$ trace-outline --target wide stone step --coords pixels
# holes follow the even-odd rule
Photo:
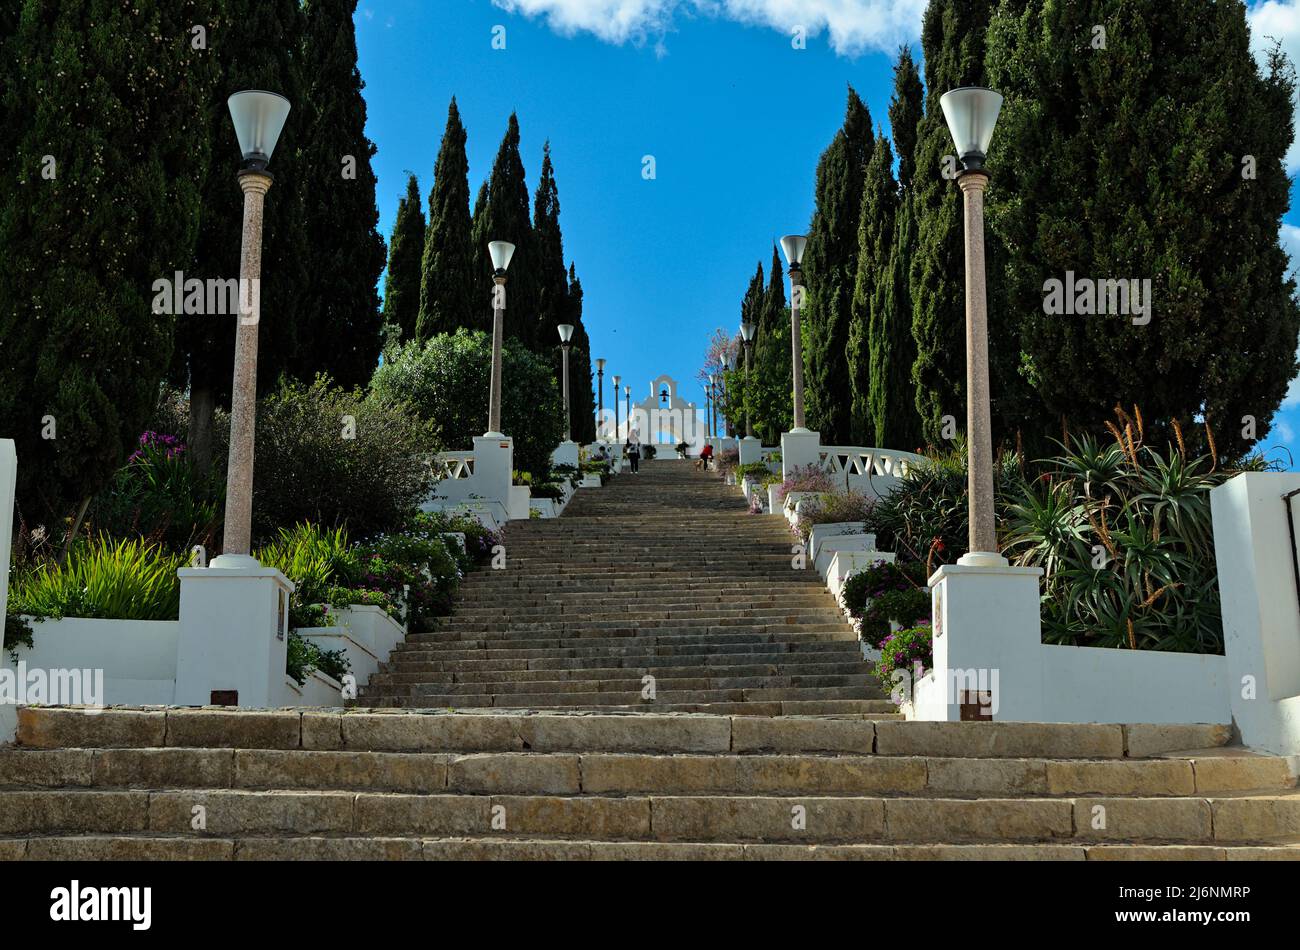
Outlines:
[[[857,861],[978,860],[1004,861],[1163,860],[1229,861],[1300,860],[1300,845],[1234,846],[1028,843],[1024,844],[852,844],[845,845],[567,840],[517,837],[428,837],[286,836],[198,838],[162,835],[68,835],[23,839],[0,839],[0,860],[69,861],[191,860],[234,861],[489,861],[724,861],[753,860],[798,861],[853,860]]]
[[[422,652],[444,648],[453,650],[488,649],[507,651],[547,649],[580,648],[615,651],[621,649],[633,651],[662,647],[688,647],[722,651],[727,646],[788,644],[791,648],[801,644],[858,643],[856,635],[847,627],[823,631],[810,631],[801,626],[792,629],[760,630],[711,627],[683,631],[655,628],[649,632],[642,632],[637,628],[566,633],[562,636],[539,636],[537,631],[530,636],[512,636],[505,630],[463,631],[459,632],[443,631],[421,635],[397,647],[400,652]]]
[[[859,649],[854,647],[843,651],[776,653],[698,653],[681,656],[610,656],[599,654],[588,657],[553,656],[524,659],[415,660],[410,652],[395,655],[393,661],[380,664],[380,673],[393,672],[439,674],[483,674],[495,672],[528,672],[544,676],[548,672],[598,669],[656,673],[661,670],[711,670],[717,668],[732,670],[776,670],[797,672],[809,667],[824,668],[824,672],[850,671],[861,663]]]
[[[860,670],[849,673],[821,674],[712,676],[708,675],[674,676],[647,674],[641,676],[629,675],[617,670],[611,677],[593,675],[564,678],[555,677],[540,679],[477,679],[466,682],[453,682],[449,680],[428,680],[420,675],[399,677],[380,673],[371,679],[370,687],[411,688],[407,695],[434,693],[451,695],[488,692],[497,695],[520,693],[640,691],[648,675],[652,678],[657,690],[663,692],[691,690],[720,690],[775,688],[854,687],[873,690],[880,685],[875,677]]]
[[[654,700],[644,699],[640,690],[568,690],[553,692],[447,692],[434,685],[426,691],[417,687],[381,685],[361,688],[358,703],[363,706],[372,697],[399,697],[428,708],[528,708],[623,706],[652,710],[661,703],[670,705],[732,702],[870,698],[878,698],[883,695],[880,691],[861,687],[798,687],[659,689]]]
[[[662,682],[680,679],[720,679],[788,677],[793,676],[830,676],[863,675],[867,668],[862,662],[828,663],[830,664],[717,666],[678,666],[577,667],[566,669],[498,669],[455,671],[433,671],[425,668],[435,664],[403,663],[399,665],[386,664],[371,680],[371,684],[386,683],[454,683],[463,684],[508,682],[521,683],[539,682],[626,681],[639,683],[647,674]]]
[[[209,836],[296,834],[400,836],[419,835],[490,835],[494,831],[553,837],[702,842],[845,843],[1064,842],[1098,844],[1112,841],[1205,844],[1258,844],[1295,835],[1300,828],[1300,796],[1293,792],[1233,797],[1176,797],[992,798],[980,799],[746,795],[565,796],[501,794],[418,794],[335,791],[170,789],[162,790],[0,790],[0,835],[147,832],[155,834]],[[203,809],[205,829],[194,833],[195,807]]]
[[[646,794],[793,794],[906,797],[1045,797],[1101,796],[1186,797],[1251,791],[1280,793],[1295,786],[1285,759],[1267,756],[1090,760],[1021,759],[975,760],[956,758],[859,755],[776,754],[480,753],[476,754],[245,749],[160,748],[156,749],[110,749],[0,750],[0,788],[96,788],[321,789],[414,793],[599,795]]]
[[[892,702],[882,699],[824,699],[809,700],[718,702],[663,702],[661,697],[652,707],[640,702],[633,704],[611,704],[607,702],[599,705],[567,704],[562,707],[549,707],[541,711],[552,713],[646,714],[647,708],[655,715],[688,713],[748,717],[814,716],[841,719],[856,718],[860,719],[900,721],[905,718]],[[427,698],[389,697],[380,696],[365,698],[364,707],[377,710],[427,711]],[[453,709],[460,712],[504,712],[504,707],[475,709],[461,706]]]

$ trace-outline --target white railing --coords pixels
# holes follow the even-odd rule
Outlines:
[[[925,457],[913,453],[875,448],[836,446],[823,446],[818,449],[819,469],[834,475],[882,476],[905,477],[911,466],[925,462]]]
[[[455,480],[472,478],[474,474],[474,451],[461,451],[459,452],[443,452],[434,457],[431,462],[431,469],[436,479],[440,481],[447,479]]]

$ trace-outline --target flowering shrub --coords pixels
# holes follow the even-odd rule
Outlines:
[[[778,493],[778,502],[782,502],[792,492],[809,492],[822,493],[834,491],[836,487],[828,474],[813,464],[807,466],[795,468],[789,477],[784,480]]]
[[[727,449],[718,453],[716,461],[716,467],[719,474],[725,478],[727,474],[735,470],[739,463],[739,453],[738,449]]]
[[[177,436],[161,434],[151,430],[143,433],[139,439],[140,447],[128,458],[128,464],[144,459],[149,455],[156,453],[160,453],[167,459],[177,458],[186,451],[186,445]]]
[[[885,636],[880,645],[881,654],[874,671],[886,690],[892,690],[894,673],[900,670],[911,674],[914,664],[920,662],[922,674],[933,667],[932,630],[929,620],[923,620]]]
[[[799,517],[792,529],[797,538],[807,540],[813,525],[855,522],[865,522],[870,515],[874,503],[862,493],[854,491],[833,491],[821,494],[802,505]]]
[[[899,564],[880,561],[849,576],[841,590],[841,603],[854,619],[860,639],[878,650],[891,632],[891,621],[905,628],[913,626],[921,619],[928,621],[931,603],[923,565],[911,562]]]

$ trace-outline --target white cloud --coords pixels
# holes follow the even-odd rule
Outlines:
[[[1253,4],[1249,9],[1247,15],[1251,30],[1252,49],[1260,63],[1264,66],[1264,53],[1277,42],[1293,64],[1300,66],[1300,0],[1265,0],[1265,2]],[[1289,172],[1300,170],[1300,141],[1294,141],[1286,154],[1285,163]]]
[[[654,37],[658,42],[672,27],[677,16],[716,16],[751,25],[767,26],[788,35],[799,26],[810,36],[827,33],[832,49],[843,55],[855,55],[870,49],[893,52],[900,43],[917,40],[927,0],[492,0],[501,9],[531,17],[545,17],[551,28],[565,36],[584,31],[612,44],[642,43]]]

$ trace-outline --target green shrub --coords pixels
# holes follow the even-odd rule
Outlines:
[[[485,332],[460,329],[454,334],[439,334],[422,343],[413,341],[396,348],[376,372],[370,385],[375,396],[397,403],[409,402],[415,413],[436,425],[442,444],[455,449],[468,449],[487,426],[492,339]],[[512,337],[506,340],[503,355],[504,388],[501,418],[503,432],[513,437],[515,464],[523,471],[540,472],[548,469],[552,452],[564,436],[562,397],[550,363]]]
[[[275,540],[255,551],[254,556],[264,566],[277,568],[296,585],[291,604],[304,606],[328,601],[327,592],[332,587],[356,582],[360,575],[358,558],[351,548],[346,530],[342,528],[324,528],[315,524],[303,523],[290,528],[281,528]]]
[[[897,631],[885,637],[880,647],[881,654],[874,671],[886,692],[893,691],[895,671],[903,671],[910,679],[914,672],[914,664],[919,663],[922,675],[933,667],[933,648],[932,627],[928,621],[922,621],[914,625]]]
[[[835,491],[820,494],[813,499],[807,500],[801,505],[799,517],[792,529],[795,536],[806,541],[809,537],[812,527],[819,524],[827,524],[865,522],[870,515],[874,503],[862,493],[854,491]]]
[[[64,565],[49,561],[21,575],[13,582],[10,597],[13,612],[40,616],[135,620],[177,620],[179,611],[179,582],[176,571],[188,564],[187,556],[168,554],[156,544],[136,539],[113,540],[101,535],[95,539],[74,544]]]
[[[313,671],[318,670],[340,682],[351,669],[350,661],[342,650],[330,651],[322,650],[314,643],[291,629],[287,641],[286,672],[301,688]]]
[[[159,543],[166,551],[184,552],[199,544],[211,549],[218,539],[224,512],[224,472],[201,473],[195,467],[183,441],[177,436],[163,434],[150,430],[141,435],[138,449],[114,476],[109,486],[95,498],[87,514],[87,521],[93,532],[115,537],[136,537]]]
[[[752,462],[740,465],[736,469],[736,474],[739,479],[760,482],[766,479],[772,474],[765,462]]]
[[[923,565],[915,562],[892,562],[878,561],[867,568],[852,574],[846,579],[841,590],[841,603],[853,618],[860,638],[870,646],[879,650],[891,631],[891,622],[907,627],[913,626],[920,620],[929,620],[931,600]]]
[[[346,526],[354,537],[366,537],[395,529],[431,494],[434,479],[427,460],[437,451],[436,430],[398,399],[369,397],[339,389],[322,376],[309,386],[289,381],[259,403],[254,492],[254,533],[260,539],[272,538],[281,526],[308,522],[333,527]]]

